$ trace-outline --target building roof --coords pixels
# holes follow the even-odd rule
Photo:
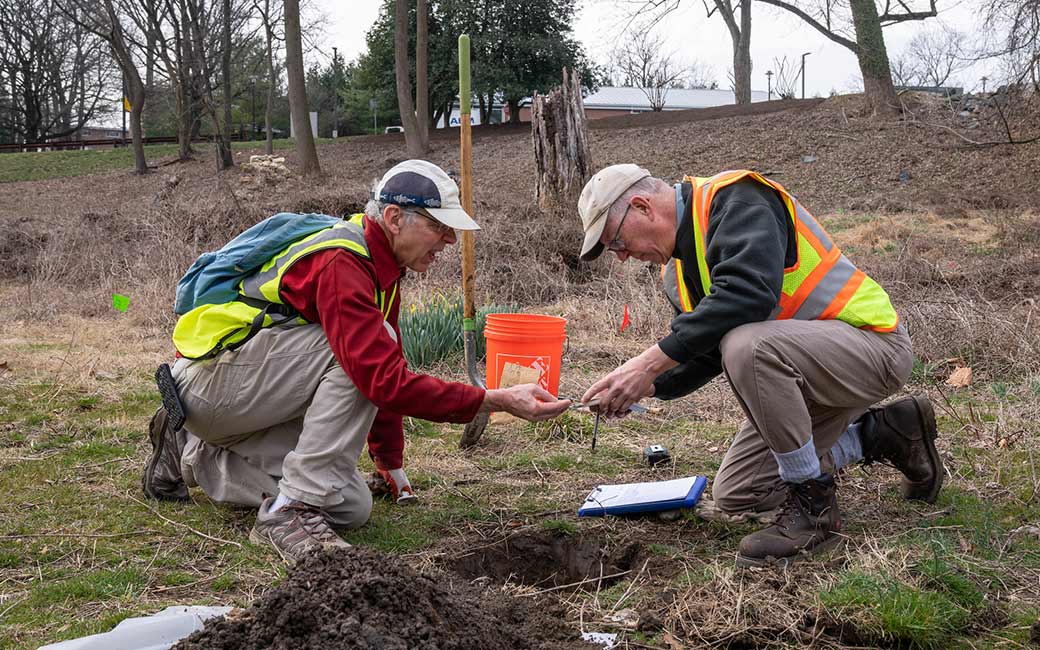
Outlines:
[[[651,110],[650,101],[642,89],[633,87],[604,87],[583,99],[586,110],[601,109],[643,111]],[[668,89],[664,99],[664,110],[676,110],[717,106],[735,104],[735,98],[733,90],[713,89],[674,89]],[[768,94],[760,91],[752,91],[751,102],[766,101]]]

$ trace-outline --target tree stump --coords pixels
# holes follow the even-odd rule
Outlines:
[[[582,188],[591,175],[592,163],[588,145],[586,120],[581,92],[579,76],[576,71],[563,68],[563,83],[545,95],[535,92],[532,102],[532,134],[537,170],[536,197],[539,207],[545,211],[574,208]]]

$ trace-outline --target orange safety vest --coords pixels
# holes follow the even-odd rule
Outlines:
[[[792,266],[785,268],[781,296],[774,318],[782,319],[817,320],[837,319],[859,328],[882,332],[893,331],[898,324],[899,318],[887,294],[880,285],[860,270],[845,257],[826,231],[798,201],[779,184],[751,171],[725,171],[709,178],[685,177],[684,181],[694,185],[687,212],[692,218],[699,276],[705,296],[710,294],[711,280],[706,258],[708,220],[712,201],[719,189],[745,178],[752,178],[774,189],[780,196],[794,225],[797,238],[797,258]],[[661,269],[668,299],[682,312],[693,311],[695,304],[685,284],[682,260],[673,259]]]

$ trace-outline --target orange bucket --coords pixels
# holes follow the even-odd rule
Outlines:
[[[505,363],[512,363],[536,369],[540,372],[538,383],[554,396],[558,396],[561,363],[566,335],[564,318],[534,314],[500,314],[487,315],[484,330],[487,347],[487,388],[498,388]]]

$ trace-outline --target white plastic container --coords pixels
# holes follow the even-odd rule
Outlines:
[[[202,629],[207,619],[227,614],[233,608],[227,607],[197,606],[171,606],[151,616],[124,619],[111,631],[43,646],[38,650],[168,650],[173,644],[197,630]]]

